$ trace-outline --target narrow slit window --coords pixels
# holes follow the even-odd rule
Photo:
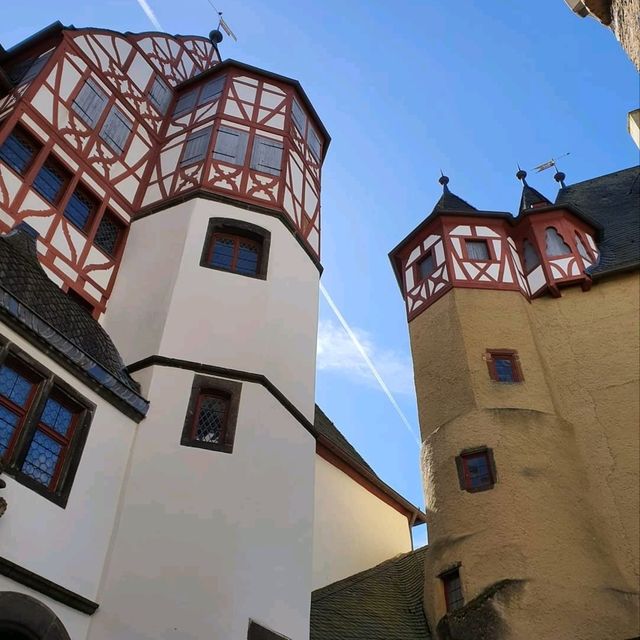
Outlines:
[[[588,261],[592,261],[592,257],[589,254],[584,244],[581,239],[580,235],[576,232],[575,237],[576,246],[581,257]]]
[[[440,577],[443,584],[444,593],[447,612],[452,612],[461,608],[464,606],[464,599],[462,591],[462,586],[459,572],[458,568],[443,574]]]
[[[16,127],[5,140],[0,147],[0,158],[9,166],[20,175],[24,176],[32,165],[35,158],[41,147],[30,135],[20,128]]]
[[[281,170],[283,147],[282,142],[269,138],[259,136],[255,136],[251,161],[251,168],[255,170],[277,176],[280,175]]]
[[[203,160],[206,156],[211,136],[211,128],[209,127],[195,133],[188,137],[185,144],[183,156],[180,163],[181,167],[187,165]]]
[[[248,138],[248,132],[239,130],[225,126],[220,126],[218,130],[213,156],[214,159],[236,165],[244,165]]]
[[[115,105],[110,111],[104,123],[100,133],[101,138],[116,154],[122,154],[133,128],[133,124]]]
[[[304,137],[306,125],[306,116],[302,108],[295,98],[292,101],[292,118],[295,125],[298,130]]]
[[[492,259],[487,241],[483,240],[466,240],[465,244],[468,257],[470,260],[483,261],[489,261]]]
[[[491,349],[486,352],[485,357],[487,364],[490,378],[496,382],[505,383],[518,383],[524,380],[517,351],[505,349]]]
[[[528,274],[531,272],[541,264],[539,256],[536,250],[532,244],[529,240],[525,239],[523,243],[524,263],[525,273]]]
[[[69,174],[54,158],[49,157],[41,167],[33,183],[33,188],[49,202],[55,205],[59,200],[69,180]]]
[[[309,147],[310,152],[317,162],[319,161],[321,156],[321,143],[320,139],[315,130],[311,125],[309,125],[307,135],[307,140]]]
[[[98,208],[98,201],[82,187],[78,187],[73,193],[66,206],[64,212],[64,217],[74,224],[77,228],[84,231],[89,225]]]
[[[88,79],[76,97],[72,105],[73,110],[92,128],[96,126],[107,104],[107,96],[92,80]]]

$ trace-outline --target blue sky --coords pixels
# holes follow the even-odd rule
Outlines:
[[[239,38],[237,44],[227,38],[220,47],[223,55],[300,80],[333,138],[323,173],[323,283],[363,344],[417,434],[417,414],[403,304],[386,253],[425,217],[441,193],[437,180],[441,168],[451,177],[450,189],[479,208],[513,211],[519,200],[519,184],[514,177],[517,162],[526,169],[570,151],[560,162],[570,184],[638,163],[638,152],[626,131],[626,112],[638,106],[638,79],[633,66],[611,33],[594,20],[575,17],[561,0],[539,0],[535,2],[398,0],[394,3],[358,0],[313,2],[306,0],[214,0]],[[385,480],[418,505],[423,506],[417,443],[376,383],[326,303],[322,301],[317,401]],[[98,2],[24,0],[4,6],[0,42],[7,48],[58,18],[62,23],[134,31],[148,31],[152,26],[136,0],[102,0]],[[207,0],[147,0],[165,31],[206,35],[217,19]],[[530,177],[530,183],[551,198],[556,194],[551,171]]]

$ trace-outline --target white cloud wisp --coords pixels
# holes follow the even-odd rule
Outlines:
[[[158,31],[164,31],[157,17],[146,0],[137,0],[137,2],[146,15],[149,20]]]

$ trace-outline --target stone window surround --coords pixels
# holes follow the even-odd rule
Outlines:
[[[493,449],[486,446],[479,446],[462,450],[455,458],[456,466],[460,489],[471,493],[475,493],[490,490],[494,488],[497,481],[497,471],[493,453]],[[465,474],[464,463],[463,458],[478,454],[485,454],[488,463],[492,481],[490,485],[479,487],[471,487],[467,485]]]

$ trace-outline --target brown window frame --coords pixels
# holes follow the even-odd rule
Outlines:
[[[438,268],[435,262],[435,255],[434,250],[430,248],[415,262],[414,267],[414,282],[423,282],[433,275],[433,274]],[[422,276],[421,271],[421,265],[430,257],[431,257],[433,269],[427,276]]]
[[[490,490],[494,488],[497,482],[497,471],[492,448],[484,446],[462,450],[455,459],[460,489],[472,493],[480,492]],[[489,484],[477,487],[472,486],[465,460],[482,455],[487,459],[487,464],[491,478],[491,483]]]
[[[515,384],[524,382],[524,377],[517,350],[509,349],[487,349],[485,355],[485,360],[487,364],[490,379],[500,384]],[[495,359],[506,359],[511,360],[513,376],[513,380],[509,381],[505,381],[499,380],[498,373],[495,364]]]
[[[234,381],[196,374],[194,378],[182,432],[180,445],[216,451],[231,454],[233,450],[238,415],[242,384]],[[199,412],[204,397],[213,397],[224,398],[227,404],[221,441],[216,443],[200,441],[196,439],[195,434]]]
[[[485,262],[498,262],[493,247],[493,243],[489,241],[490,238],[471,236],[462,238],[463,255],[464,261]],[[471,257],[469,254],[467,243],[483,243],[487,249],[488,259],[484,260],[479,260],[481,259]]]
[[[462,587],[462,582],[460,572],[461,563],[458,563],[454,566],[449,568],[442,572],[437,577],[442,581],[445,604],[447,613],[451,613],[464,607],[465,605],[464,591]],[[458,605],[454,607],[451,601],[451,595],[449,587],[454,579],[457,579],[462,600]]]
[[[33,388],[23,407],[10,407],[11,401],[2,396],[0,404],[9,407],[13,413],[20,411],[21,417],[1,462],[4,472],[20,483],[62,508],[66,506],[82,454],[96,406],[75,390],[66,382],[54,374],[26,353],[0,335],[0,367],[6,364],[33,383]],[[45,485],[23,471],[22,467],[36,431],[43,433],[63,447],[49,485]],[[54,399],[73,413],[72,422],[64,436],[40,421],[48,399]]]
[[[226,218],[210,218],[208,224],[200,262],[201,267],[225,272],[256,279],[266,280],[267,276],[271,234],[268,230],[248,222]],[[257,270],[255,274],[243,273],[211,264],[211,257],[215,239],[222,236],[233,237],[242,240],[248,240],[257,244],[259,248]]]

